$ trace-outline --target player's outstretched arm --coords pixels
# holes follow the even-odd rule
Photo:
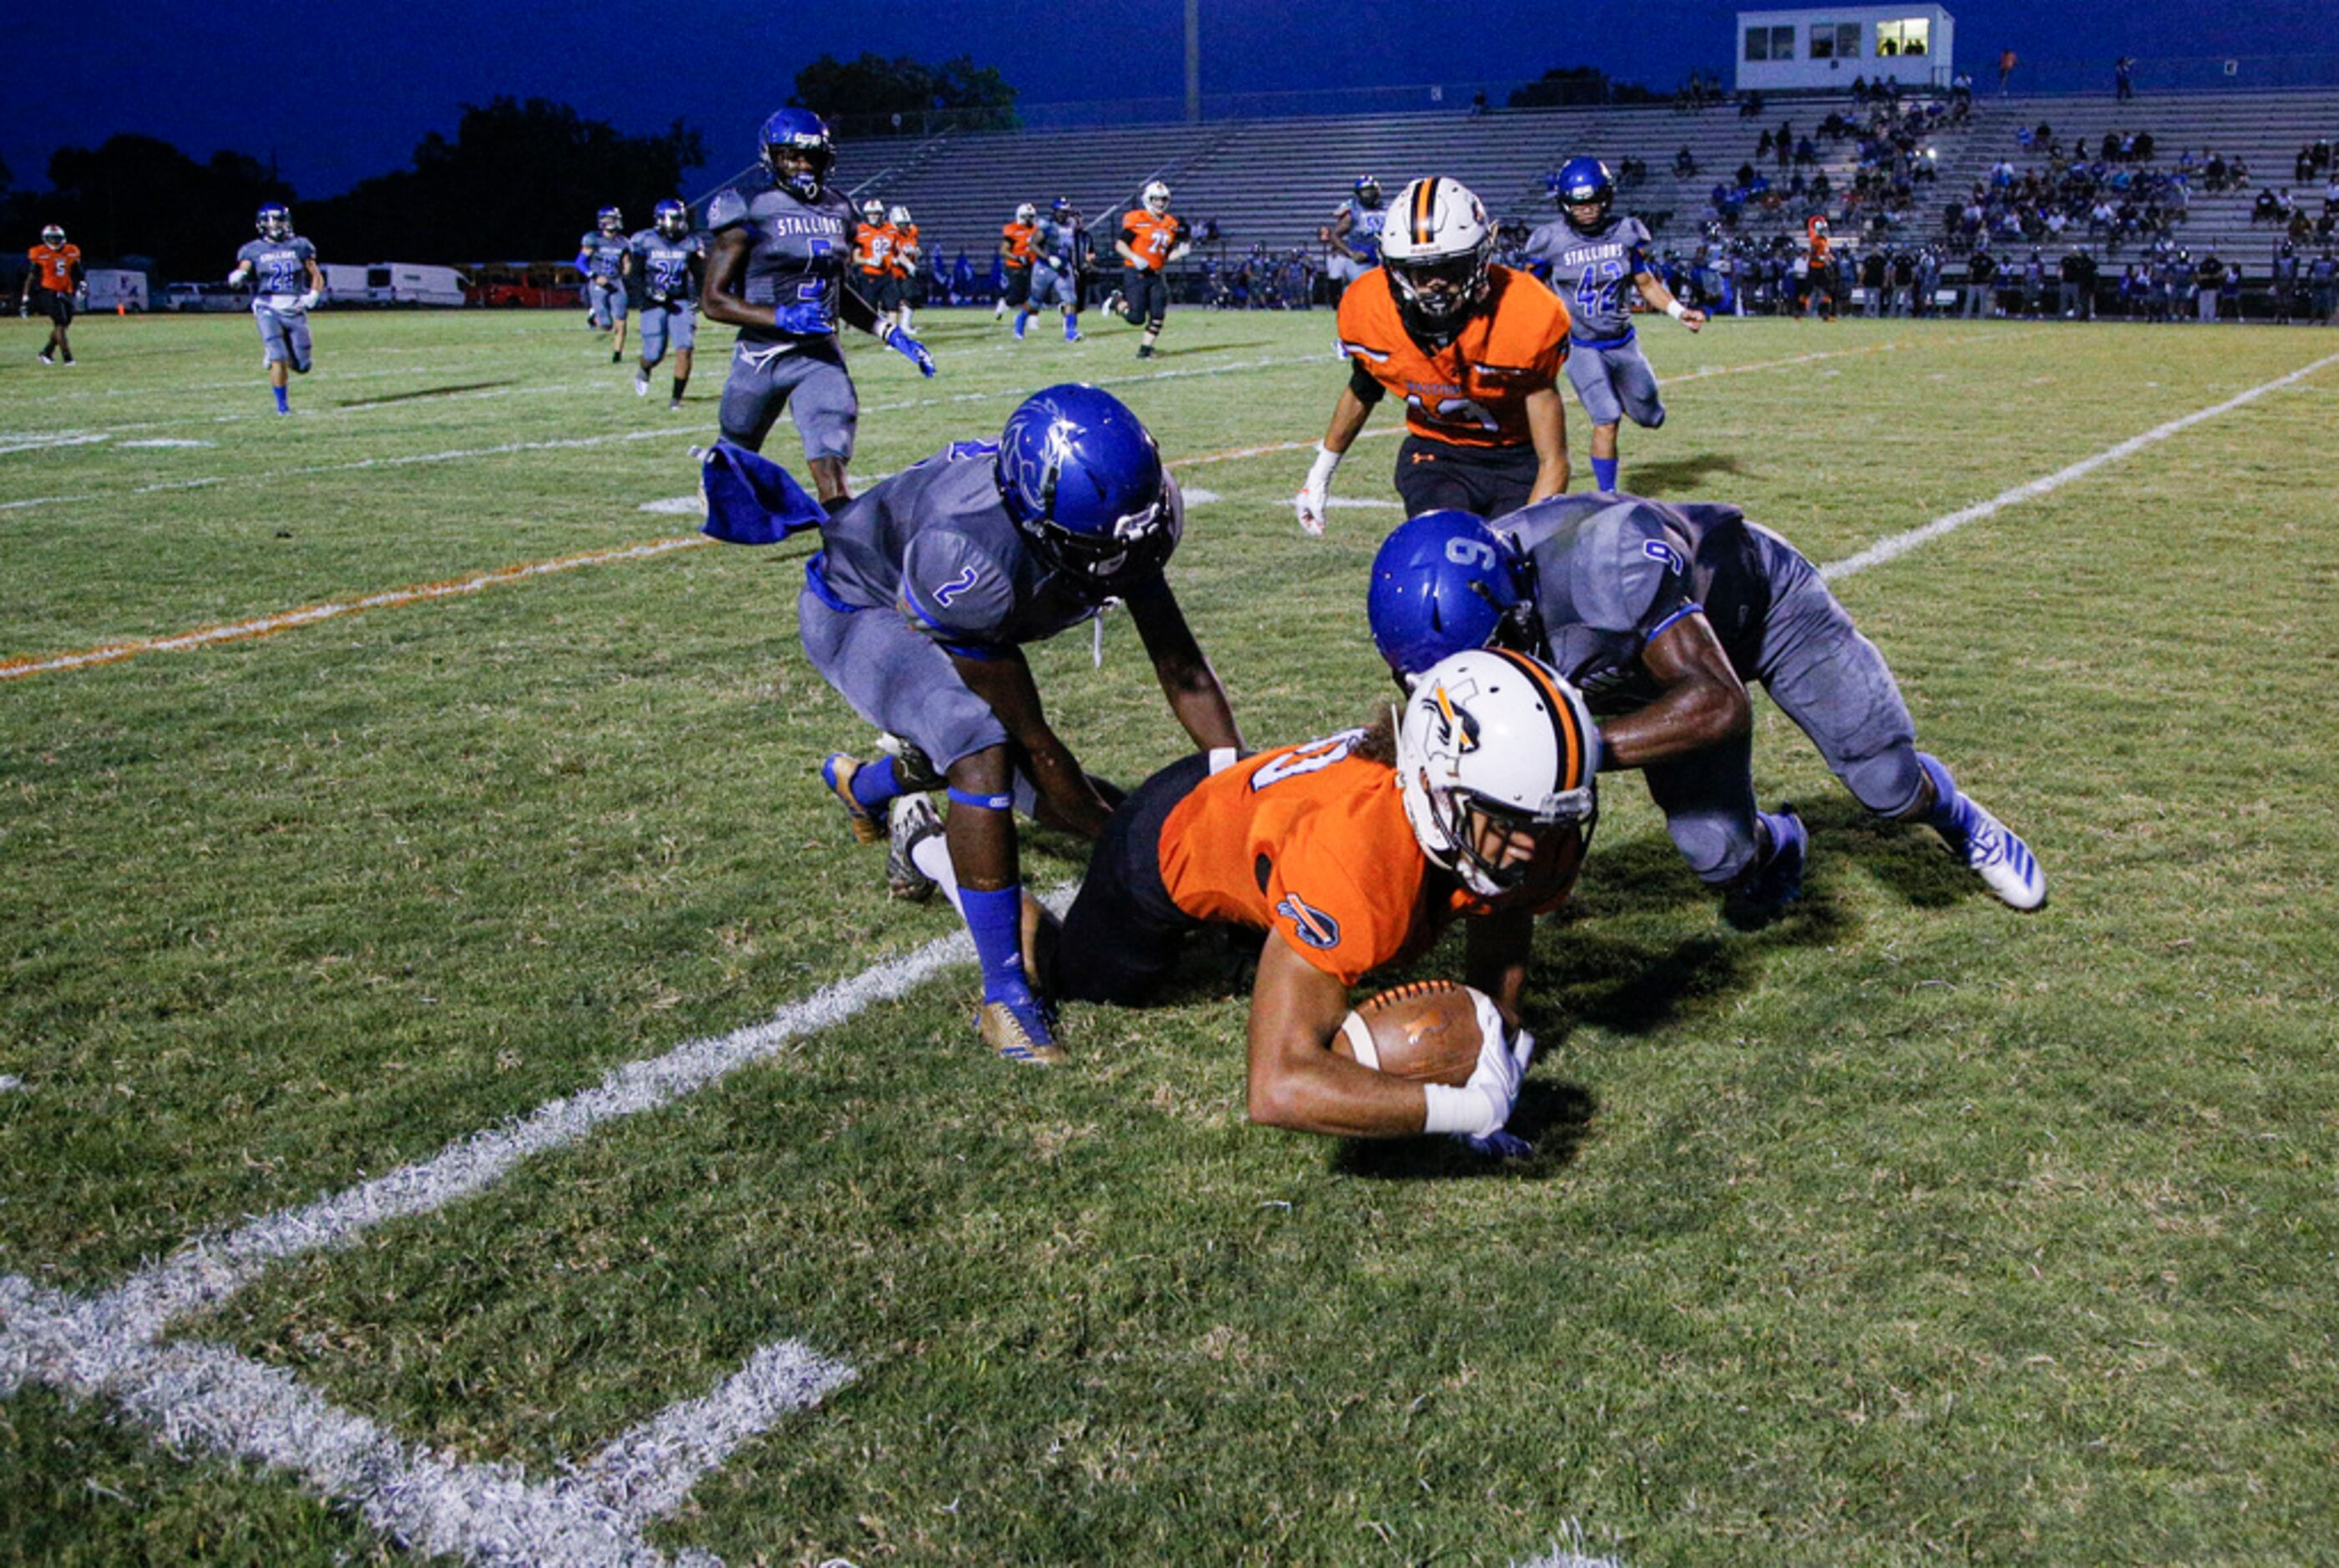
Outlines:
[[[1751,700],[1703,613],[1683,615],[1643,647],[1642,665],[1663,689],[1650,705],[1602,724],[1602,768],[1635,768],[1687,754],[1752,731]]]
[[[1466,947],[1465,970],[1466,983],[1491,997],[1508,1025],[1515,1029],[1519,1024],[1533,936],[1534,911],[1519,907],[1465,920]]]
[[[1228,695],[1194,636],[1166,581],[1150,589],[1131,593],[1127,603],[1171,708],[1199,750],[1243,749]]]
[[[715,236],[708,258],[701,302],[702,312],[711,321],[739,326],[776,327],[775,307],[749,304],[740,291],[752,242],[748,228],[741,226],[723,230]]]
[[[1304,531],[1319,537],[1324,531],[1330,480],[1354,440],[1361,434],[1374,406],[1386,393],[1359,366],[1353,366],[1350,381],[1338,395],[1326,435],[1294,503],[1297,518]]]
[[[987,703],[1022,754],[1039,794],[1038,814],[1042,823],[1093,839],[1100,833],[1110,808],[1069,748],[1048,724],[1026,659],[1020,649],[1009,647],[986,659],[952,654],[952,663],[968,687]]]
[[[1652,309],[1665,311],[1693,331],[1700,330],[1708,320],[1708,313],[1701,309],[1683,306],[1665,285],[1653,272],[1643,271],[1635,274],[1634,281],[1638,291]]]

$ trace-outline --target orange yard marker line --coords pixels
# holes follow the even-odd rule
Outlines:
[[[601,565],[653,557],[716,542],[704,535],[674,537],[496,568],[471,576],[321,604],[157,638],[125,640],[69,654],[24,656],[0,663],[0,682],[128,660],[145,653],[179,651],[266,636],[281,631],[374,610],[477,593],[491,587]]]

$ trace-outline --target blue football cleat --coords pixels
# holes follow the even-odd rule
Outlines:
[[[2043,870],[2025,842],[1969,796],[1962,796],[1963,845],[1949,841],[1952,853],[1959,853],[1999,900],[2017,911],[2032,912],[2045,904],[2047,892]]]
[[[824,783],[846,811],[855,841],[865,845],[886,842],[889,833],[884,811],[873,811],[861,804],[852,792],[852,780],[864,764],[848,754],[839,753],[829,755],[821,765]]]
[[[1778,813],[1757,813],[1771,844],[1770,853],[1738,877],[1725,892],[1723,916],[1734,926],[1750,928],[1768,922],[1801,896],[1809,847],[1808,832],[1791,804],[1783,804]]]

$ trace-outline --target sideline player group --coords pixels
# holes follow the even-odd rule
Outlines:
[[[936,374],[910,322],[918,234],[903,207],[853,206],[829,184],[835,148],[819,115],[783,109],[760,133],[761,178],[716,193],[699,234],[680,201],[660,202],[651,227],[627,237],[617,208],[604,209],[579,248],[593,321],[623,360],[629,294],[642,302],[638,394],[671,351],[676,407],[690,375],[694,308],[739,329],[721,401],[722,442],[706,455],[709,533],[753,543],[817,528],[797,607],[810,662],[883,740],[880,754],[831,754],[820,773],[860,842],[885,845],[888,886],[909,898],[942,889],[972,933],[983,983],[978,1032],[1005,1059],[1060,1062],[1058,1003],[1156,1001],[1195,934],[1221,927],[1258,943],[1248,1035],[1248,1113],[1261,1123],[1347,1137],[1453,1133],[1492,1153],[1520,1150],[1505,1129],[1535,1042],[1521,1022],[1534,920],[1570,896],[1596,825],[1600,774],[1640,770],[1679,850],[1733,925],[1762,924],[1801,895],[1811,840],[1793,806],[1762,812],[1752,793],[1750,683],[1761,682],[1859,801],[1883,818],[1926,826],[2007,905],[2035,910],[2047,893],[2036,856],[1924,752],[1891,672],[1800,552],[1727,504],[1662,502],[1616,489],[1621,419],[1654,429],[1665,413],[1631,322],[1628,291],[1695,331],[1705,323],[1653,276],[1646,228],[1613,212],[1614,182],[1595,159],[1571,160],[1555,182],[1561,213],[1529,240],[1534,271],[1498,265],[1485,206],[1456,180],[1414,179],[1387,208],[1367,178],[1325,231],[1338,253],[1337,344],[1350,369],[1294,508],[1306,532],[1322,535],[1333,474],[1377,404],[1393,392],[1406,405],[1394,484],[1407,518],[1381,545],[1365,588],[1371,636],[1402,694],[1396,708],[1310,740],[1254,752],[1163,571],[1186,534],[1185,503],[1152,435],[1127,405],[1093,386],[1051,385],[1021,402],[996,439],[961,440],[853,496],[846,480],[859,408],[837,334],[850,323]],[[1090,774],[1048,717],[1023,648],[1125,605],[1191,753],[1128,791]],[[1406,1081],[1336,1050],[1353,988],[1377,969],[1420,956],[1456,919],[1466,924],[1465,976],[1481,994],[1477,1067],[1460,1086]],[[230,279],[250,282],[276,404],[311,360],[307,316],[324,285],[313,247],[271,203]],[[1053,304],[1077,342],[1078,213],[1060,200],[1045,222],[1027,205],[1002,232],[1020,336],[1030,316]],[[1122,221],[1123,284],[1108,301],[1153,353],[1167,307],[1161,271],[1189,242],[1156,180]],[[1082,888],[1060,922],[1021,887],[1015,814],[1094,843]],[[37,282],[63,358],[79,253],[50,232]],[[1561,375],[1594,420],[1594,489],[1571,494]],[[784,408],[796,424],[816,498],[759,451]]]

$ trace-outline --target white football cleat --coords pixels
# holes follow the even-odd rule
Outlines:
[[[633,381],[634,391],[637,397],[646,397],[650,390],[650,379],[647,370],[637,370]]]
[[[1968,794],[1963,801],[1970,814],[1964,856],[1969,865],[2000,901],[2018,911],[2031,912],[2043,905],[2048,895],[2043,870],[2026,843]]]
[[[908,794],[895,797],[889,806],[888,847],[885,872],[890,895],[920,903],[930,899],[938,884],[915,863],[913,851],[921,842],[943,834],[943,824],[928,794]]]

